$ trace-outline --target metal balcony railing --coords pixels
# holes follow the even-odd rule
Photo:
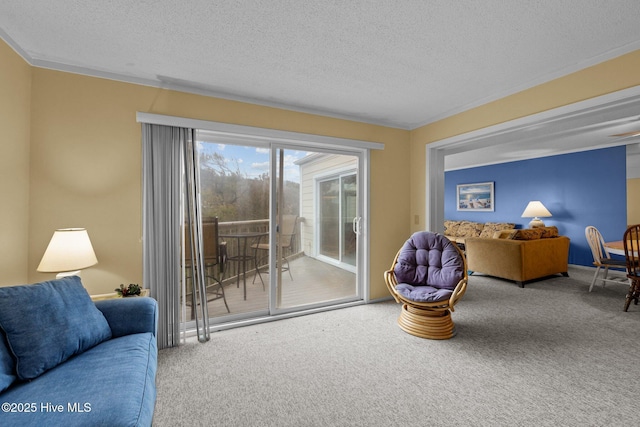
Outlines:
[[[269,219],[261,219],[259,220],[219,222],[219,235],[232,235],[240,233],[268,233],[269,229]],[[226,242],[227,248],[227,256],[235,256],[243,252],[243,248],[238,248],[238,243],[243,244],[242,239],[230,238],[225,238],[221,237],[220,240]],[[237,277],[242,264],[235,262],[227,262],[225,266],[224,278],[226,282]],[[246,253],[247,256],[254,256],[255,250],[250,247],[258,239],[251,239],[246,242],[247,246]],[[300,252],[300,246],[299,239],[296,238],[292,243],[291,253],[296,254]],[[254,271],[255,265],[253,261],[246,261],[245,266],[246,274],[249,275]],[[268,236],[264,236],[260,239],[262,243],[268,242]],[[299,237],[299,228],[295,233]],[[301,226],[297,223],[296,228]]]

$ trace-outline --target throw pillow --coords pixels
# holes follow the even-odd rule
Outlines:
[[[1,392],[10,386],[17,378],[15,374],[15,362],[10,351],[7,346],[5,334],[0,330],[0,392]]]
[[[529,229],[523,229],[517,230],[513,239],[518,240],[536,240],[541,238],[542,232],[539,228],[531,228]]]
[[[550,226],[546,227],[540,227],[541,233],[541,238],[549,238],[558,237],[559,234],[556,226]]]
[[[491,238],[499,231],[513,229],[516,225],[513,223],[500,223],[486,222],[482,230],[479,237],[486,238]]]
[[[0,287],[0,326],[6,334],[8,345],[16,360],[16,370],[18,378],[25,380],[32,379],[63,362],[72,356],[88,349],[111,337],[111,330],[103,314],[98,310],[77,276],[69,276],[61,279],[30,285],[7,287]]]
[[[508,229],[510,230],[505,230],[497,231],[493,236],[494,239],[515,239],[516,233],[517,235],[518,230]]]
[[[458,229],[460,225],[460,221],[446,220],[444,222],[444,227],[445,229],[444,234],[448,236],[457,236]]]
[[[458,227],[457,237],[479,237],[485,224],[481,223],[468,221],[462,221],[459,228]]]

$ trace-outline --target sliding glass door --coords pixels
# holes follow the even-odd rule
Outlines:
[[[319,250],[320,257],[327,262],[332,262],[354,272],[357,260],[357,231],[358,221],[357,176],[355,171],[319,180],[317,184],[319,220],[318,234]]]
[[[212,325],[317,308],[363,299],[360,279],[362,234],[360,219],[363,203],[360,173],[363,154],[321,149],[300,145],[280,145],[276,142],[250,141],[243,142],[222,140],[217,135],[199,131],[197,135],[200,165],[201,202],[203,222],[210,222],[217,218],[218,226],[217,244],[204,241],[205,246],[218,248],[223,257],[210,275],[223,286],[209,286],[218,292],[208,300],[208,311]],[[192,319],[187,302],[186,322]]]

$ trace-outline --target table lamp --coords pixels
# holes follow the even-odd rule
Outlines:
[[[544,227],[545,225],[541,219],[540,221],[540,217],[551,217],[552,215],[543,204],[539,201],[530,201],[521,216],[522,218],[529,217],[533,218],[529,223],[529,228],[533,228]]]
[[[80,270],[94,265],[98,263],[97,259],[87,232],[85,228],[69,228],[65,229],[57,229],[54,233],[49,244],[37,269],[40,272],[57,272],[56,278],[75,275],[80,276]]]

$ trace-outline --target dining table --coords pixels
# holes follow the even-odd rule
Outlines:
[[[620,241],[605,242],[604,245],[605,249],[611,254],[622,255],[620,256],[625,256],[624,248],[624,244],[623,240],[618,240]]]
[[[621,240],[617,241],[605,242],[604,245],[605,249],[611,254],[614,254],[618,255],[625,256],[624,244],[624,240]]]

